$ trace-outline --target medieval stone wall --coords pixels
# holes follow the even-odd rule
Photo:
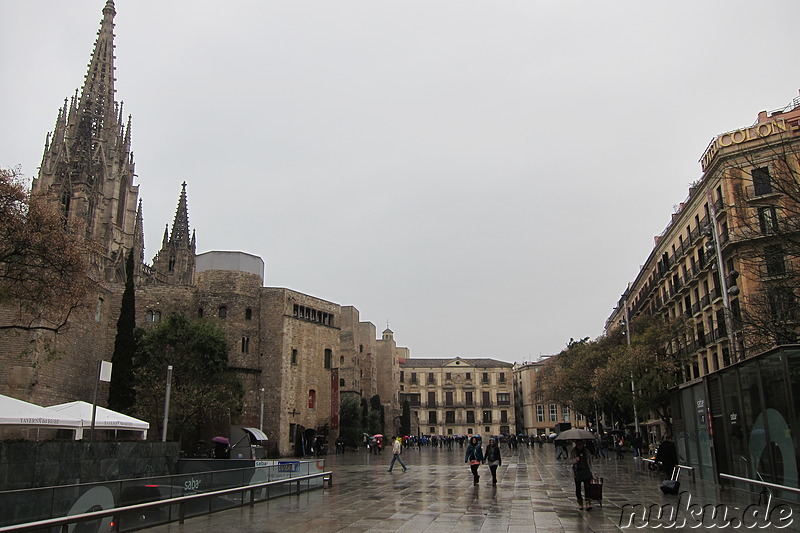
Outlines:
[[[74,311],[68,324],[60,334],[44,331],[23,332],[12,330],[0,332],[0,393],[41,405],[48,406],[76,400],[92,401],[95,388],[98,361],[111,359],[122,292],[118,285],[97,286],[97,290],[86,299],[85,306]],[[0,323],[12,323],[16,317],[14,310],[7,307],[0,310]],[[107,384],[101,384],[97,398],[105,398],[107,394]]]
[[[284,437],[289,435],[292,424],[315,430],[331,422],[331,370],[338,362],[340,327],[340,306],[336,304],[284,288],[262,288],[262,317],[264,345],[264,370],[268,393],[266,397],[270,415],[264,429],[272,440],[272,434],[278,436],[279,452],[283,455],[291,453],[291,444]],[[295,307],[327,314],[330,318],[329,323],[323,323],[318,319],[295,316]],[[329,350],[329,365],[326,369],[326,350]]]

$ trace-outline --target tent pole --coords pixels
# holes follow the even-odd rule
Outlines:
[[[98,388],[99,384],[102,361],[98,361],[98,367],[95,385],[93,400],[92,410],[91,427],[90,442],[92,444],[95,430],[96,413]]]

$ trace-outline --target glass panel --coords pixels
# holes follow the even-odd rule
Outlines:
[[[765,408],[763,415],[766,419],[765,428],[767,432],[768,453],[771,460],[774,476],[771,481],[778,484],[797,487],[797,463],[789,423],[792,419],[792,411],[787,390],[784,371],[784,354],[779,352],[759,361],[764,394]]]
[[[681,403],[684,426],[683,431],[677,431],[675,436],[676,446],[678,449],[679,463],[685,465],[696,467],[696,432],[697,425],[696,418],[694,411],[695,407],[694,400],[691,388],[680,390],[681,398]]]
[[[763,476],[769,472],[769,464],[768,455],[764,453],[766,446],[766,439],[762,413],[762,406],[756,364],[740,365],[739,375],[743,416],[742,427],[748,442],[748,460],[750,470],[754,477]]]
[[[800,443],[800,429],[797,427],[800,422],[800,351],[796,350],[784,350],[787,358],[788,373],[787,373],[789,393],[789,406],[794,408],[787,418],[791,432],[790,436],[795,443]],[[800,486],[800,464],[795,464],[795,468],[793,472],[787,467],[785,473],[785,484],[796,487]],[[796,501],[800,500],[800,495],[792,495],[782,494],[782,497]]]
[[[695,416],[697,423],[697,441],[699,449],[699,454],[698,454],[700,470],[700,479],[713,480],[713,472],[712,445],[709,433],[709,427],[708,414],[709,416],[708,401],[701,385],[694,386],[695,400],[694,404],[695,410]]]
[[[744,417],[741,402],[737,372],[734,368],[723,373],[721,377],[723,399],[726,411],[723,420],[724,428],[715,428],[715,431],[725,430],[717,434],[727,442],[729,454],[729,464],[732,474],[742,477],[751,477],[752,474],[747,457],[747,443],[745,438]]]

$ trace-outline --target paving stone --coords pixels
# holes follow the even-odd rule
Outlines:
[[[421,533],[468,532],[541,533],[633,531],[642,526],[642,509],[678,503],[678,497],[661,495],[659,475],[642,469],[632,458],[594,461],[593,473],[605,479],[602,505],[597,501],[591,511],[578,511],[570,464],[555,459],[551,448],[521,448],[515,452],[503,447],[503,464],[498,471],[498,486],[487,485],[488,468],[483,468],[481,485],[473,485],[469,469],[463,462],[463,449],[456,447],[452,451],[430,448],[404,451],[403,457],[410,470],[405,473],[385,472],[391,457],[374,456],[361,452],[326,457],[326,468],[334,472],[332,487],[258,503],[254,508],[235,508],[211,515],[188,519],[183,526],[175,523],[148,529],[154,533],[217,533],[224,531],[294,533],[343,531],[350,533],[395,531]],[[695,483],[687,476],[682,486],[692,497],[692,503],[743,508],[758,502],[746,494],[732,491],[719,492],[715,486],[699,481]],[[638,513],[630,527],[626,527],[630,513],[636,508]],[[800,519],[800,507],[791,503],[794,518]],[[687,528],[695,523],[687,519]],[[650,530],[658,524],[649,523]]]

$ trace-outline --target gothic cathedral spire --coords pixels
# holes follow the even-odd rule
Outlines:
[[[196,239],[193,231],[190,238],[186,186],[186,182],[183,182],[171,233],[165,233],[161,249],[153,260],[153,269],[157,281],[175,285],[190,285],[193,281],[195,269]]]
[[[95,244],[91,263],[95,277],[109,281],[124,281],[124,265],[127,252],[134,246],[141,228],[137,226],[138,185],[133,185],[134,175],[133,155],[130,150],[131,128],[130,117],[125,121],[122,111],[122,104],[115,102],[114,32],[115,7],[113,0],[108,0],[102,11],[103,15],[82,89],[69,99],[65,99],[64,106],[59,111],[53,132],[48,134],[40,169],[31,189],[34,194],[46,194],[60,204],[67,226],[70,230],[84,233],[87,239]]]

